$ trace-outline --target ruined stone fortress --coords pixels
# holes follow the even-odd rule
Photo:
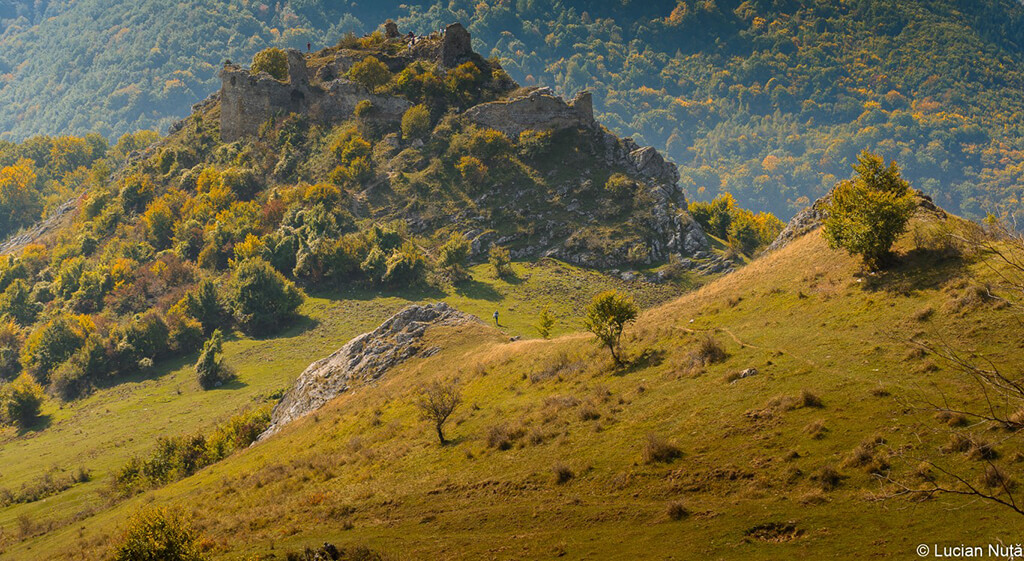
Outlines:
[[[274,116],[300,114],[320,123],[338,123],[351,119],[359,101],[368,100],[373,105],[372,119],[395,123],[412,104],[402,97],[377,94],[346,78],[349,69],[368,53],[343,49],[334,49],[308,54],[292,49],[287,51],[288,81],[280,81],[264,72],[253,74],[249,69],[227,62],[221,72],[222,87],[220,91],[222,140],[230,142],[256,134],[262,124]],[[510,78],[501,87],[510,94],[506,99],[480,104],[463,111],[466,118],[482,126],[498,130],[515,140],[524,130],[588,129],[604,137],[607,159],[627,164],[641,174],[662,183],[674,185],[679,180],[675,165],[665,161],[654,148],[637,146],[630,138],[620,139],[606,132],[595,120],[590,92],[580,92],[568,103],[547,88],[520,89]],[[489,64],[472,49],[469,32],[459,23],[448,25],[442,32],[423,37],[401,34],[392,22],[385,27],[388,39],[404,38],[407,46],[396,54],[373,53],[393,72],[398,72],[417,60],[433,61],[443,72],[467,61],[477,62],[479,66]]]

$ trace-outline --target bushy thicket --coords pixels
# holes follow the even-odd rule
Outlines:
[[[736,205],[735,200],[730,193],[725,193],[708,202],[694,201],[689,204],[689,212],[707,233],[727,241],[731,247],[738,251],[749,254],[773,241],[785,226],[778,218],[769,213],[762,212],[755,214]]]
[[[159,438],[153,451],[147,456],[135,456],[115,472],[112,486],[116,493],[126,496],[187,477],[199,470],[226,457],[235,451],[249,446],[270,424],[270,407],[264,407],[237,415],[207,434],[198,433],[190,435]]]
[[[123,534],[109,557],[114,561],[133,561],[152,560],[175,561],[203,561],[209,558],[200,546],[200,535],[183,512],[165,507],[155,507],[139,512],[129,519]]]

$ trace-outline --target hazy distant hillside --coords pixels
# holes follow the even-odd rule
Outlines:
[[[853,156],[865,147],[900,160],[909,179],[947,207],[977,217],[989,212],[1020,213],[1024,121],[1022,57],[1024,9],[1016,0],[897,2],[696,1],[692,0],[589,2],[530,0],[494,5],[458,0],[446,3],[332,3],[310,0],[260,3],[217,0],[175,2],[82,0],[74,3],[1,3],[0,16],[6,29],[0,37],[0,129],[13,140],[37,133],[96,131],[110,137],[144,127],[164,127],[218,87],[216,74],[225,57],[244,61],[266,45],[301,47],[334,43],[344,30],[367,31],[365,23],[394,17],[404,30],[424,32],[456,20],[466,22],[480,51],[500,58],[514,79],[526,85],[547,84],[568,95],[586,87],[594,91],[598,118],[616,132],[664,149],[681,167],[683,186],[697,198],[728,190],[744,205],[787,216],[847,175]]]

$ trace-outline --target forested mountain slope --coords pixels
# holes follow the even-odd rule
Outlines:
[[[1016,0],[862,1],[735,1],[580,2],[541,0],[497,3],[328,3],[309,0],[269,3],[211,0],[170,3],[86,1],[0,4],[0,128],[12,140],[40,133],[95,131],[112,138],[138,128],[164,127],[187,112],[189,106],[216,89],[216,72],[225,58],[245,60],[265,46],[322,47],[348,29],[360,33],[385,18],[394,18],[402,28],[424,33],[454,21],[467,22],[479,52],[499,58],[512,77],[524,85],[546,84],[569,96],[586,87],[593,92],[597,117],[615,132],[661,148],[680,166],[683,185],[695,198],[731,191],[742,205],[787,217],[846,176],[856,153],[866,148],[898,160],[909,180],[946,207],[978,218],[990,212],[1020,215],[1021,158],[1024,9]]]

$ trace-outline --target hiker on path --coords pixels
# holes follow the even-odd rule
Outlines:
[[[499,316],[499,313],[496,309],[493,314],[493,318],[496,326],[499,326],[498,320]]]

